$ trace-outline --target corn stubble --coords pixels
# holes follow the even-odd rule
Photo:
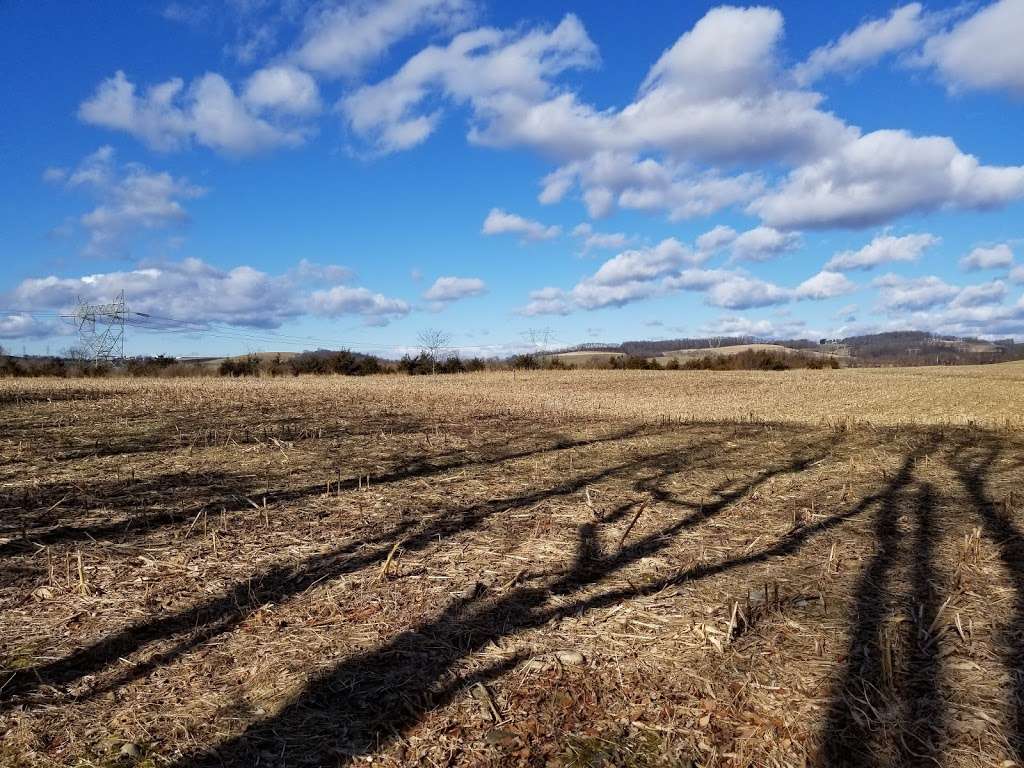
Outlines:
[[[389,765],[712,766],[934,764],[969,766],[1023,764],[1024,738],[1024,520],[1024,367],[754,372],[570,371],[456,376],[223,380],[0,381],[0,766],[342,765],[360,761]]]

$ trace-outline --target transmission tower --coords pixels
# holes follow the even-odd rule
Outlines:
[[[114,302],[106,304],[88,304],[79,299],[79,304],[74,315],[70,316],[78,325],[80,344],[83,351],[93,363],[109,362],[124,359],[124,334],[125,321],[128,311],[123,290]]]

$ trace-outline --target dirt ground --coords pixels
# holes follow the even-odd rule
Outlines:
[[[450,394],[468,376],[403,394],[391,378],[349,381],[0,382],[0,766],[336,766],[352,764],[448,766],[1010,766],[1024,763],[1024,431],[950,424],[833,424],[809,407],[808,419],[689,419],[615,417],[603,407],[583,417],[545,407],[531,414],[521,387],[537,386],[537,403],[550,393],[539,373],[506,397],[464,399]]]

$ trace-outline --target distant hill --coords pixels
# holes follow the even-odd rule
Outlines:
[[[900,331],[832,339],[809,340],[805,339],[770,340],[753,337],[707,337],[629,341],[618,344],[586,344],[550,353],[546,357],[584,366],[605,364],[611,356],[625,356],[651,359],[663,363],[671,359],[683,360],[710,355],[731,355],[750,350],[758,350],[775,353],[800,353],[838,358],[843,366],[937,365],[980,364],[1024,359],[1024,343],[1018,343],[1011,339],[992,341],[968,337],[943,336],[919,331]]]

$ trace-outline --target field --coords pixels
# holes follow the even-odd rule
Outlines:
[[[753,372],[591,371],[237,380],[3,380],[0,386],[0,766],[15,766],[506,766],[1024,765],[1024,364],[977,367]]]
[[[725,345],[717,347],[707,347],[672,350],[646,359],[665,365],[672,360],[684,363],[689,360],[712,356],[730,356],[749,351],[764,352],[780,355],[799,354],[810,357],[843,357],[847,355],[833,352],[827,353],[816,350],[796,349],[777,344],[763,343]],[[584,367],[605,367],[610,359],[626,357],[624,352],[598,352],[583,350],[546,355],[546,359],[557,359],[564,363]]]

